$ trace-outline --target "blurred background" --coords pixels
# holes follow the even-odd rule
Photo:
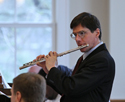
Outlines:
[[[70,33],[73,33],[70,29],[70,23],[73,18],[77,15],[82,12],[88,12],[94,14],[100,21],[102,29],[102,40],[107,46],[116,63],[116,74],[115,78],[112,92],[111,99],[125,99],[125,79],[124,81],[125,76],[124,71],[125,73],[125,67],[124,63],[125,59],[125,53],[124,55],[125,50],[124,45],[125,42],[124,37],[124,30],[125,20],[124,22],[125,14],[124,12],[125,8],[125,0],[0,0],[0,70],[7,82],[11,83],[13,78],[23,72],[27,72],[29,68],[27,68],[20,70],[19,67],[23,66],[23,64],[27,63],[35,59],[38,55],[43,54],[47,55],[49,51],[56,51],[59,53],[72,49],[77,47],[77,46],[74,40],[70,38]],[[63,57],[58,58],[58,63],[61,64],[66,65],[71,68],[75,65],[78,57],[82,54],[79,50],[70,54],[62,56]]]

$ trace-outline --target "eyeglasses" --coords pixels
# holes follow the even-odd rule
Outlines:
[[[70,34],[71,38],[75,39],[77,35],[78,34],[79,37],[82,38],[85,36],[86,32],[84,31],[80,31],[77,33],[73,33]]]

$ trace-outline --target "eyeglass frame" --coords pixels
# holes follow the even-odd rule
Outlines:
[[[80,38],[84,38],[84,37],[86,33],[86,32],[82,30],[83,31],[80,31],[76,33],[72,33],[70,34],[71,38],[75,40],[77,33]],[[74,36],[74,37],[73,38],[73,36]]]

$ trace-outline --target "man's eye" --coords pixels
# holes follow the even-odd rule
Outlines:
[[[83,32],[81,32],[78,34],[82,35],[85,33]]]

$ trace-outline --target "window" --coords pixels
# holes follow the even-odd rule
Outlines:
[[[54,21],[54,12],[53,14],[54,8],[54,0],[0,0],[0,58],[0,70],[4,76],[7,82],[12,82],[12,79],[17,75],[21,73],[29,71],[28,70],[28,68],[27,68],[20,70],[19,67],[20,67],[25,63],[27,63],[31,61],[41,54],[45,54],[46,56],[50,50],[54,49],[54,31],[55,25],[53,21]]]

